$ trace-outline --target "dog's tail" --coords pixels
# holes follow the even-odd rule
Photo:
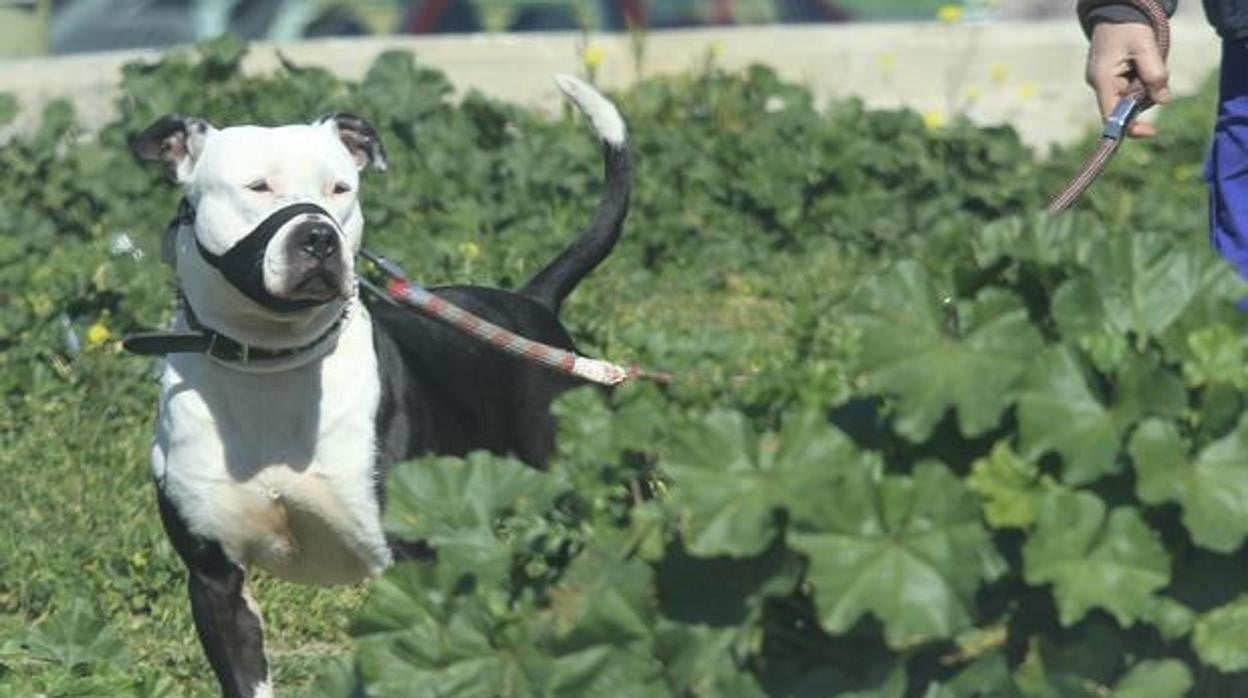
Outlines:
[[[598,266],[612,250],[621,233],[622,225],[627,213],[632,183],[632,166],[624,122],[614,105],[586,82],[567,75],[558,75],[554,78],[559,88],[589,120],[603,147],[605,179],[605,190],[591,223],[570,245],[526,283],[521,292],[555,311],[586,275]]]

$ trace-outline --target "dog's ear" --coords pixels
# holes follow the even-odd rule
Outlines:
[[[370,166],[379,171],[385,171],[388,166],[385,149],[374,127],[366,119],[349,113],[340,112],[324,116],[317,120],[317,124],[324,124],[331,128],[342,142],[360,170]]]
[[[130,141],[130,147],[135,156],[144,161],[164,163],[167,172],[175,182],[182,183],[188,179],[195,163],[202,151],[208,135],[216,129],[203,119],[178,115],[165,115],[149,126]]]

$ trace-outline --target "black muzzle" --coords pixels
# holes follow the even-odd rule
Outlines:
[[[323,208],[313,203],[304,202],[292,204],[276,210],[223,254],[217,255],[205,248],[196,235],[196,242],[200,255],[212,266],[219,270],[228,281],[246,296],[264,307],[281,312],[289,312],[322,305],[324,301],[312,299],[286,299],[272,295],[264,285],[264,259],[268,244],[283,226],[297,216],[307,214],[319,214],[332,221],[333,217]]]

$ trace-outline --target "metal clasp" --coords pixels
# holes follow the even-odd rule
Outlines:
[[[1122,138],[1127,126],[1136,115],[1140,102],[1138,97],[1128,96],[1122,98],[1116,105],[1112,113],[1106,120],[1102,133],[1102,137],[1117,140]]]

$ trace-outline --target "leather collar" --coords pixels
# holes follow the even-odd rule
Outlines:
[[[342,314],[322,333],[306,344],[292,348],[273,349],[249,345],[205,325],[198,320],[183,296],[179,292],[179,299],[190,329],[186,330],[140,332],[126,336],[121,344],[125,350],[134,354],[146,356],[190,353],[203,354],[224,363],[246,365],[261,362],[265,363],[292,358],[305,353],[313,353],[324,344],[337,338],[348,315],[350,304],[344,307]]]

